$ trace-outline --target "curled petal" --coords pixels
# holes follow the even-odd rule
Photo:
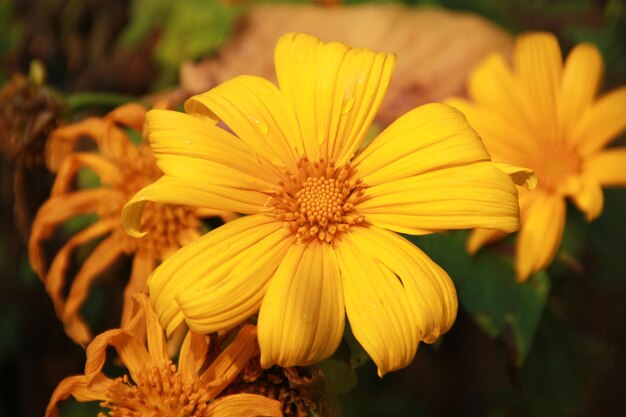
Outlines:
[[[45,413],[45,417],[58,417],[59,415],[57,408],[58,403],[66,399],[71,395],[79,402],[96,401],[108,401],[107,393],[113,382],[113,381],[105,377],[103,374],[99,373],[90,380],[83,375],[69,377],[62,380],[53,392]]]

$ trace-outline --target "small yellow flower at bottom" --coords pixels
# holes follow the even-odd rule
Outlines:
[[[136,293],[133,300],[139,304],[134,321],[144,321],[147,329],[147,345],[128,328],[110,330],[96,337],[87,348],[87,358],[84,375],[72,376],[63,380],[53,392],[45,417],[58,417],[57,404],[71,395],[80,402],[101,401],[101,407],[109,410],[106,414],[112,417],[164,417],[169,416],[192,417],[282,416],[280,403],[262,396],[249,394],[233,394],[216,398],[238,375],[258,352],[255,326],[243,326],[235,338],[207,368],[205,361],[209,347],[206,336],[189,331],[180,349],[178,365],[174,365],[168,355],[164,333],[145,294]],[[129,373],[116,378],[109,378],[102,371],[106,357],[106,351],[109,346],[113,346]],[[130,328],[137,324],[131,322]]]
[[[313,364],[334,353],[343,336],[346,313],[355,336],[376,364],[380,375],[410,364],[420,341],[432,342],[451,327],[457,312],[456,290],[447,274],[421,251],[397,233],[422,234],[443,230],[482,227],[512,232],[519,227],[517,192],[511,177],[527,182],[530,173],[510,166],[493,164],[480,139],[460,112],[445,104],[431,104],[412,110],[392,124],[362,150],[356,153],[383,99],[395,61],[395,56],[292,33],[280,37],[274,54],[280,88],[260,77],[239,76],[185,102],[186,114],[169,111],[150,111],[147,117],[151,145],[165,176],[137,193],[122,211],[123,224],[130,235],[141,236],[140,219],[147,200],[190,205],[250,214],[221,227],[179,250],[151,275],[148,286],[159,319],[170,333],[184,320],[194,331],[208,333],[236,325],[257,312],[262,367],[277,364],[284,367]],[[221,120],[233,133],[219,126]]]
[[[518,37],[516,44],[512,69],[498,53],[488,57],[473,73],[469,81],[469,94],[471,101],[451,98],[448,103],[461,110],[481,136],[494,161],[504,162],[528,167],[535,171],[538,183],[535,192],[520,189],[521,226],[516,249],[517,280],[524,281],[532,274],[547,267],[555,256],[561,241],[566,215],[566,198],[570,198],[590,222],[601,213],[603,205],[602,187],[626,185],[626,147],[605,149],[606,145],[626,129],[626,86],[596,98],[603,74],[603,60],[597,48],[589,43],[580,44],[571,51],[564,64],[557,39],[550,33],[529,33]],[[475,252],[485,244],[505,237],[506,233],[490,230],[475,230],[467,243],[470,252]]]

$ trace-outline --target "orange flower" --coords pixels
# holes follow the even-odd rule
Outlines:
[[[33,224],[29,244],[30,264],[42,279],[68,335],[76,342],[84,346],[92,339],[90,328],[81,317],[80,310],[88,294],[93,281],[115,261],[124,255],[133,256],[131,275],[125,290],[122,314],[122,327],[131,318],[130,299],[134,292],[145,290],[147,278],[157,264],[179,248],[200,236],[200,218],[204,216],[221,215],[224,221],[230,220],[233,214],[166,204],[152,204],[144,221],[144,227],[152,232],[147,238],[138,239],[128,236],[121,227],[120,213],[123,206],[135,192],[154,181],[162,175],[147,143],[136,146],[132,143],[128,132],[142,132],[145,120],[146,109],[138,104],[129,104],[117,108],[102,119],[92,118],[58,129],[52,133],[46,152],[46,160],[49,167],[58,173],[49,198],[39,210]],[[47,270],[42,242],[51,237],[59,225],[71,218],[85,213],[96,213],[100,219],[72,236],[58,252]],[[98,238],[103,238],[80,267],[65,298],[66,275],[74,251],[82,245]],[[84,167],[92,170],[100,179],[101,187],[71,190],[78,170]],[[93,139],[100,153],[74,151],[78,141],[85,137]]]
[[[133,296],[139,312],[128,325],[130,329],[143,318],[147,329],[147,350],[142,340],[129,330],[119,329],[110,330],[96,337],[87,348],[87,357],[84,375],[71,376],[63,380],[53,392],[45,417],[58,416],[57,404],[71,395],[78,401],[101,401],[101,407],[109,408],[108,415],[112,417],[158,417],[175,416],[179,417],[272,416],[281,416],[280,402],[257,395],[247,394],[232,394],[215,399],[238,375],[250,360],[259,353],[256,337],[256,328],[251,325],[244,326],[235,338],[207,368],[204,362],[209,349],[206,336],[189,331],[181,347],[177,366],[173,364],[167,353],[165,337],[146,295],[141,293]],[[111,380],[102,371],[106,358],[107,346],[113,346],[129,373]]]

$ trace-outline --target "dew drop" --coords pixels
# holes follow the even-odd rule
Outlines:
[[[342,110],[342,114],[346,114],[352,110],[354,106],[355,102],[355,97],[351,95],[349,97],[347,94],[344,100]]]
[[[269,132],[269,128],[267,124],[265,122],[261,121],[254,116],[250,114],[249,118],[256,126],[260,132],[264,135],[267,135]]]
[[[302,52],[298,54],[296,58],[296,62],[299,64],[304,64],[306,61],[306,55]]]

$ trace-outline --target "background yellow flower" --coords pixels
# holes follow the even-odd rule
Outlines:
[[[52,133],[46,156],[48,164],[57,174],[50,197],[39,210],[33,224],[29,244],[29,254],[32,267],[42,279],[68,335],[76,342],[84,346],[92,337],[89,326],[82,317],[80,310],[88,295],[92,284],[107,268],[124,255],[133,256],[131,274],[125,289],[122,316],[122,326],[131,318],[130,299],[134,291],[145,291],[147,278],[157,264],[179,248],[200,236],[201,217],[220,213],[195,208],[158,204],[149,207],[142,226],[151,231],[150,237],[143,239],[131,238],[122,229],[120,215],[123,206],[135,192],[158,178],[161,174],[147,143],[135,146],[129,136],[131,130],[140,136],[144,126],[146,109],[138,104],[127,104],[116,109],[103,118],[92,118],[60,128]],[[44,242],[55,234],[58,226],[75,217],[87,213],[97,214],[99,220],[73,235],[56,254],[47,268]],[[83,245],[102,238],[79,269],[66,291],[66,275],[71,266],[73,253]],[[83,168],[91,169],[98,177],[101,186],[75,190],[76,173]],[[99,153],[76,150],[77,142],[86,137],[96,142]],[[232,218],[232,214],[222,213],[224,220]]]
[[[603,62],[599,51],[594,45],[586,43],[575,46],[563,64],[557,39],[550,33],[531,33],[520,36],[517,40],[512,69],[501,55],[494,54],[487,58],[473,73],[469,82],[469,93],[471,100],[452,99],[448,102],[461,110],[481,136],[494,161],[506,162],[531,168],[536,172],[538,181],[537,189],[531,193],[520,189],[520,203],[522,223],[517,242],[516,255],[517,278],[522,281],[550,264],[560,244],[565,221],[566,207],[565,201],[567,197],[584,213],[587,220],[593,220],[601,213],[603,205],[602,187],[626,185],[626,147],[605,149],[606,145],[626,129],[626,86],[596,98],[603,74]],[[502,238],[506,234],[496,231],[476,230],[468,242],[469,251],[475,252],[484,244]]]

